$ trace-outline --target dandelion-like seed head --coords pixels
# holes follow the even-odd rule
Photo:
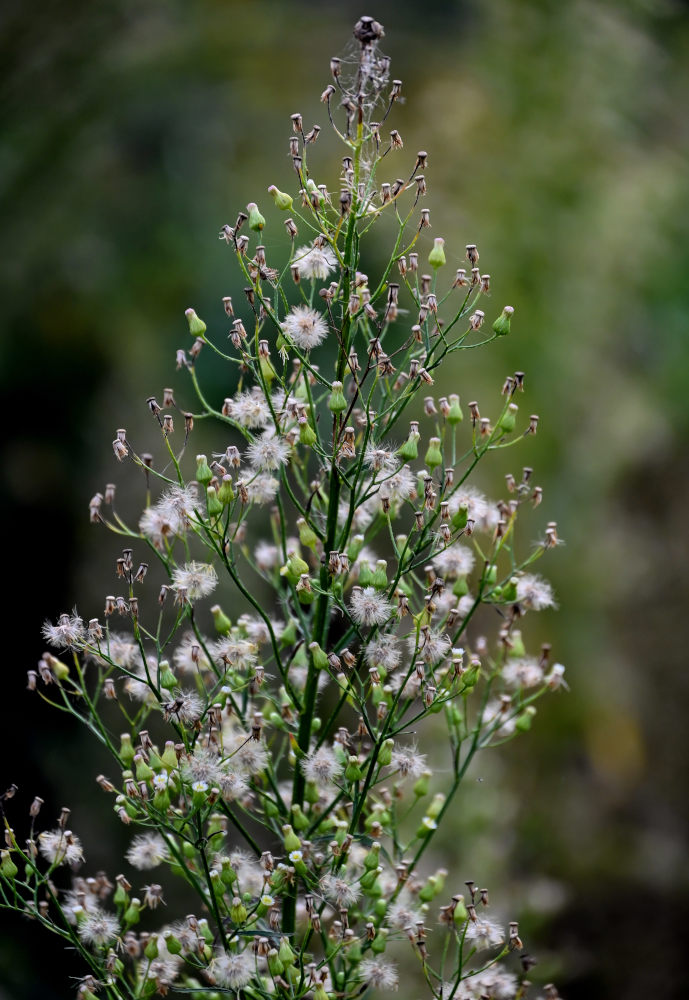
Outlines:
[[[300,247],[296,250],[292,261],[298,268],[300,276],[307,279],[325,280],[335,270],[337,263],[336,257],[330,246],[316,247],[306,245]]]
[[[350,600],[350,610],[352,617],[357,624],[365,626],[381,625],[390,619],[393,613],[393,607],[382,594],[372,587],[367,587],[352,593]]]
[[[305,305],[300,305],[293,308],[287,315],[282,325],[283,332],[299,350],[307,351],[318,346],[326,339],[328,332],[327,323],[321,314],[315,310]]]
[[[147,833],[135,836],[125,856],[129,863],[134,867],[140,870],[152,869],[167,859],[167,847],[164,840],[159,834]]]
[[[186,589],[189,599],[194,600],[205,597],[214,591],[218,584],[217,573],[213,565],[192,561],[174,570],[173,575],[173,585],[177,588]]]
[[[547,581],[537,574],[523,574],[517,581],[517,601],[525,608],[538,611],[543,609],[557,607],[551,585]]]

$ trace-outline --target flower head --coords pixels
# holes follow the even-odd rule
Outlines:
[[[359,969],[360,976],[364,983],[369,984],[376,988],[380,989],[397,990],[399,979],[396,966],[378,959],[366,959],[360,963]]]
[[[93,945],[97,947],[102,947],[115,939],[119,932],[119,923],[115,916],[102,911],[90,913],[83,920],[78,923],[77,932],[80,938],[84,943]]]
[[[448,580],[452,580],[470,573],[473,568],[475,560],[474,552],[466,546],[455,543],[437,553],[432,560],[432,565],[441,577]]]
[[[502,677],[507,687],[512,689],[536,687],[544,681],[544,672],[538,660],[530,657],[508,659],[502,670]]]
[[[125,856],[131,865],[140,870],[152,869],[167,859],[167,847],[161,835],[149,833],[135,836],[130,847]]]
[[[351,880],[341,875],[337,875],[328,873],[321,878],[320,884],[323,894],[328,901],[336,904],[338,908],[348,908],[359,898],[361,890],[358,885]]]
[[[190,600],[201,599],[214,591],[218,583],[218,579],[216,571],[212,564],[208,564],[192,561],[174,570],[173,575],[173,586],[185,589]]]
[[[320,786],[333,784],[341,775],[343,768],[343,764],[336,756],[331,747],[323,746],[311,753],[301,761],[302,770],[307,780]]]
[[[287,464],[289,459],[290,447],[288,443],[269,430],[264,433],[247,447],[247,456],[252,466],[258,470],[275,470]]]
[[[552,586],[544,579],[536,574],[523,574],[517,581],[517,601],[525,608],[532,610],[541,610],[545,608],[556,607]]]
[[[305,351],[318,346],[326,339],[328,331],[327,325],[323,317],[319,312],[304,305],[293,307],[286,317],[282,325],[283,331],[296,347]]]
[[[424,754],[419,753],[415,746],[395,748],[392,753],[391,767],[396,770],[404,777],[408,776],[415,779],[422,775],[426,766],[426,758]]]
[[[265,427],[271,417],[270,409],[262,393],[257,386],[249,391],[239,393],[228,402],[229,415],[244,427],[252,429]]]
[[[39,834],[38,839],[39,849],[42,855],[52,864],[67,864],[72,865],[84,861],[83,849],[79,840],[71,831],[59,829],[51,831],[45,831]]]
[[[327,246],[321,248],[305,245],[296,250],[293,262],[298,268],[300,275],[307,279],[317,279],[324,280],[333,272],[336,266],[336,258],[334,252]]]
[[[256,968],[256,961],[247,948],[244,952],[239,953],[219,951],[213,959],[211,966],[211,970],[215,981],[221,986],[236,990],[240,989],[248,984],[255,974]]]
[[[382,594],[372,587],[367,587],[360,590],[355,589],[352,593],[350,600],[350,610],[353,620],[360,625],[368,626],[384,624],[393,614],[393,607]]]
[[[42,630],[43,636],[52,647],[60,649],[80,643],[85,637],[86,634],[81,617],[74,615],[62,614],[55,626],[47,620],[44,624]]]
[[[501,926],[494,921],[486,918],[482,918],[475,921],[469,921],[466,930],[466,940],[475,946],[479,951],[502,945],[504,938],[504,932]]]

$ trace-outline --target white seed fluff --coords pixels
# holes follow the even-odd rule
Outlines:
[[[328,247],[319,248],[305,245],[296,250],[293,261],[298,267],[301,277],[308,279],[314,279],[325,280],[336,268],[336,257],[332,250]]]
[[[352,617],[357,624],[365,626],[382,625],[393,615],[393,607],[382,594],[372,587],[367,587],[352,593],[350,600],[350,610]]]
[[[177,588],[185,588],[190,601],[207,596],[214,591],[218,583],[218,579],[216,571],[212,564],[207,564],[193,561],[173,570],[173,585]]]
[[[293,308],[286,317],[282,325],[283,332],[286,336],[297,348],[306,351],[318,346],[326,339],[328,331],[327,325],[323,317],[319,312],[304,305],[300,305]]]

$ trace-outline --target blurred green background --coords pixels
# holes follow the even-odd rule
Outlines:
[[[328,59],[345,47],[357,16],[371,13],[387,27],[384,43],[407,99],[395,117],[411,163],[415,149],[429,150],[427,201],[436,235],[444,235],[450,266],[460,266],[464,244],[475,241],[493,280],[492,308],[514,304],[513,336],[486,352],[469,352],[438,387],[490,407],[505,374],[519,367],[527,373],[526,412],[541,413],[540,433],[508,461],[532,466],[566,543],[542,568],[556,587],[562,608],[524,626],[531,641],[550,640],[573,689],[544,703],[531,735],[482,763],[466,791],[452,835],[457,876],[489,884],[497,906],[523,918],[527,949],[540,959],[533,982],[554,978],[567,999],[685,997],[689,986],[684,941],[689,915],[689,773],[687,587],[689,223],[689,11],[677,0],[483,0],[479,3],[378,1],[374,9],[347,2],[172,0],[15,3],[0,13],[2,82],[0,158],[3,435],[0,443],[6,567],[3,759],[0,780],[21,785],[11,819],[19,832],[33,794],[43,795],[50,819],[67,802],[88,849],[89,869],[118,867],[105,848],[113,823],[83,760],[88,743],[24,692],[25,672],[41,655],[40,623],[88,596],[111,590],[115,541],[87,525],[87,499],[116,476],[110,443],[117,425],[143,437],[151,432],[144,398],[180,381],[173,373],[175,349],[187,344],[183,311],[190,304],[222,330],[219,297],[241,291],[216,231],[250,200],[266,201],[266,185],[290,186],[286,146],[291,111],[326,126],[318,95],[329,80]],[[27,922],[11,922],[0,938],[0,1000],[68,997],[80,965]],[[326,130],[313,155],[336,180]],[[495,491],[510,464],[495,462]]]

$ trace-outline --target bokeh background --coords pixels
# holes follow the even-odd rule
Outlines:
[[[329,80],[328,59],[345,47],[355,18],[369,12],[386,25],[385,45],[408,98],[395,115],[408,154],[425,147],[433,232],[445,236],[450,265],[459,266],[464,244],[475,241],[493,278],[493,305],[514,304],[513,337],[447,371],[439,389],[490,402],[508,371],[527,371],[526,411],[541,413],[541,430],[512,462],[532,465],[566,543],[543,568],[557,589],[562,608],[528,625],[530,640],[550,640],[572,690],[548,701],[530,735],[482,765],[466,792],[449,838],[460,879],[475,877],[521,916],[529,950],[540,959],[533,982],[555,979],[567,999],[684,997],[689,986],[685,941],[689,918],[689,753],[687,652],[689,283],[689,11],[679,0],[487,0],[480,3],[380,0],[370,10],[349,2],[178,0],[43,0],[34,4],[7,0],[0,15],[2,90],[0,149],[0,350],[4,428],[0,437],[5,571],[1,783],[21,786],[11,818],[19,831],[33,794],[43,795],[49,818],[68,803],[93,867],[118,868],[106,845],[119,849],[107,804],[95,786],[88,742],[24,691],[25,672],[41,655],[40,623],[77,602],[97,604],[112,585],[113,540],[88,524],[87,499],[117,474],[110,444],[117,425],[144,436],[151,429],[144,399],[174,381],[174,351],[186,343],[183,310],[190,305],[222,327],[219,296],[241,292],[216,231],[271,183],[290,184],[285,149],[291,111],[326,126],[318,95]],[[71,997],[79,963],[29,923],[3,920],[0,942],[1,1000]],[[327,163],[329,139],[315,151]]]

